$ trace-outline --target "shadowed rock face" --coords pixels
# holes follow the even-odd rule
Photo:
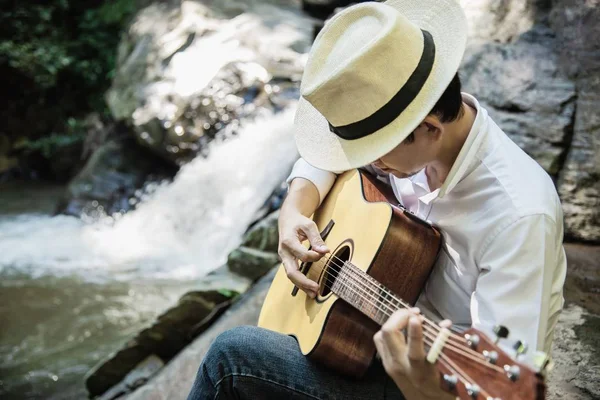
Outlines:
[[[558,64],[558,55],[553,52],[556,42],[553,34],[547,27],[537,26],[519,36],[514,42],[507,44],[492,42],[483,42],[470,46],[461,69],[461,74],[465,91],[474,94],[481,103],[488,111],[493,120],[523,149],[538,162],[556,180],[565,157],[572,135],[576,95],[574,82],[561,74]]]
[[[510,137],[543,166],[555,180],[563,204],[566,236],[570,238],[595,242],[600,240],[600,41],[589,39],[600,37],[600,6],[597,1],[549,0],[528,1],[514,0],[495,1],[489,0],[461,0],[469,19],[470,43],[462,68],[465,90],[475,95],[489,111],[491,116]]]
[[[560,174],[559,191],[565,212],[565,225],[568,235],[576,239],[600,242],[600,39],[600,4],[596,1],[555,0],[549,16],[550,25],[556,33],[560,67],[576,81],[577,92],[576,113],[572,139],[567,157]]]

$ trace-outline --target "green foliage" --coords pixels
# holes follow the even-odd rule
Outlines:
[[[219,289],[218,292],[219,293],[224,296],[228,298],[234,298],[238,296],[240,294],[236,291],[235,291],[227,289]]]
[[[85,133],[82,121],[74,118],[69,118],[66,125],[67,130],[62,133],[51,133],[51,134],[34,140],[26,139],[18,143],[15,147],[17,150],[21,150],[26,153],[37,152],[41,153],[45,158],[50,159],[59,152],[62,147],[70,146],[78,142],[82,142],[85,137]]]
[[[10,66],[27,75],[44,89],[56,84],[60,73],[73,74],[87,80],[86,86],[94,87],[98,82],[104,82],[114,67],[115,55],[121,29],[135,10],[134,0],[117,0],[105,1],[93,8],[86,8],[95,2],[77,2],[65,0],[56,0],[35,5],[28,3],[16,3],[15,8],[0,11],[0,22],[12,33],[0,42],[0,52],[6,56]]]
[[[0,11],[0,73],[3,77],[4,86],[0,91],[0,116],[5,122],[5,131],[13,139],[24,136],[28,139],[25,147],[30,150],[39,150],[45,154],[52,154],[52,148],[80,140],[72,125],[91,111],[106,113],[107,108],[103,98],[114,72],[117,47],[122,31],[135,11],[136,0],[91,0],[86,2],[70,0],[31,0],[24,2],[11,2],[12,7],[3,7]]]

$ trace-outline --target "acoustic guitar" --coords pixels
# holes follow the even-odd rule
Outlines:
[[[442,237],[437,229],[394,203],[393,193],[374,177],[359,170],[353,170],[340,175],[326,198],[313,217],[331,253],[314,263],[302,263],[299,268],[306,276],[319,284],[318,295],[314,300],[297,288],[287,277],[283,264],[278,270],[264,302],[259,319],[258,326],[295,337],[303,354],[347,375],[361,378],[373,360],[376,352],[373,336],[394,311],[414,305],[435,263],[442,244]],[[549,361],[545,354],[538,352],[531,363],[523,362],[524,345],[518,342],[513,355],[505,351],[494,340],[473,328],[457,334],[426,319],[423,326],[428,361],[434,363],[441,376],[442,388],[464,400],[532,400],[545,398],[544,374]],[[502,326],[494,330],[499,338],[508,337],[508,330]]]

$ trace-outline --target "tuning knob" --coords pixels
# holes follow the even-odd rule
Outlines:
[[[499,339],[506,339],[509,335],[509,331],[507,327],[500,325],[498,325],[494,327],[493,330],[497,337],[496,341],[497,343]]]
[[[520,375],[520,369],[518,365],[506,365],[505,364],[504,369],[509,379],[514,382],[515,381],[519,379]]]
[[[454,391],[456,388],[458,381],[457,377],[454,375],[450,375],[444,374],[443,377],[444,382],[447,386],[449,390]]]
[[[518,340],[514,343],[513,348],[516,352],[517,356],[521,355],[527,352],[528,348],[527,344],[519,340]]]
[[[481,391],[480,387],[478,385],[474,384],[466,383],[465,386],[468,395],[473,399],[477,399]]]
[[[478,346],[480,342],[480,338],[479,335],[475,334],[465,334],[464,336],[467,343],[472,349],[477,349]]]

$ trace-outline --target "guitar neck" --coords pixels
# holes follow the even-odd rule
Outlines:
[[[409,305],[396,296],[387,288],[365,272],[347,263],[337,271],[336,278],[331,286],[331,291],[339,297],[380,325],[384,324],[392,313],[399,309],[409,307]]]

